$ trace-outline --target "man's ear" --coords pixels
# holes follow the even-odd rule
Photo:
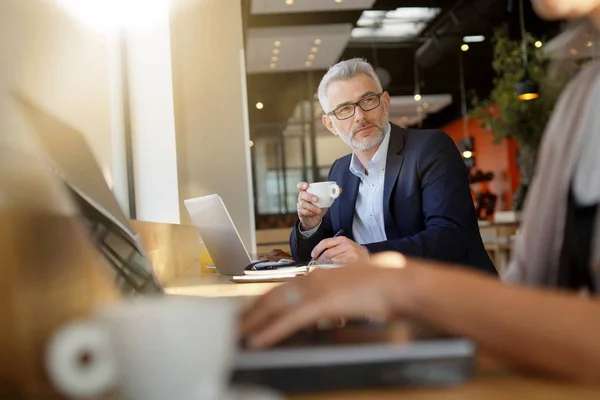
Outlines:
[[[333,134],[337,136],[338,135],[334,127],[333,128],[333,123],[330,117],[326,115],[323,115],[322,118],[322,122],[325,127]]]

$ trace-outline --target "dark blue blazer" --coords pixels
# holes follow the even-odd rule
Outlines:
[[[387,241],[365,244],[371,253],[386,251],[397,251],[409,256],[462,264],[491,273],[498,274],[485,249],[480,234],[469,185],[468,171],[456,146],[450,137],[443,132],[435,130],[406,130],[392,124],[385,171],[383,207],[385,229]],[[349,171],[351,154],[335,161],[330,171],[329,180],[337,182],[343,189],[342,193],[327,212],[318,231],[306,240],[299,232],[299,220],[290,235],[290,245],[294,258],[298,261],[305,262],[311,259],[311,250],[323,239],[331,237],[342,228],[347,237],[353,240],[352,230],[353,218],[360,179]]]

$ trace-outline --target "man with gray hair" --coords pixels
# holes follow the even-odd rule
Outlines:
[[[343,264],[369,259],[371,253],[392,250],[411,256],[460,263],[495,274],[496,270],[485,249],[480,235],[469,186],[468,171],[453,141],[445,133],[435,130],[405,130],[389,122],[390,96],[383,88],[372,66],[363,59],[351,59],[338,63],[330,68],[321,81],[318,91],[319,100],[324,111],[322,122],[332,134],[337,136],[352,149],[352,153],[335,161],[330,171],[329,180],[334,181],[342,188],[342,193],[329,209],[319,208],[316,204],[319,198],[307,192],[309,184],[305,182],[298,183],[298,220],[290,236],[290,246],[295,259],[299,261],[313,260]]]

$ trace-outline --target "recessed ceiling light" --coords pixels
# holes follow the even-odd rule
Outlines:
[[[342,3],[343,0],[334,0],[335,3]]]
[[[285,0],[285,4],[290,5],[292,5],[294,2],[294,0]]]
[[[276,56],[274,56],[271,58],[271,62],[276,62],[278,61],[278,57]]]
[[[314,60],[315,56],[314,54],[309,54],[308,57],[309,60]]]
[[[310,67],[312,65],[311,61],[306,61],[305,64],[306,67]]]
[[[281,44],[281,42],[279,41],[275,41],[274,44],[275,47],[279,47]]]
[[[588,41],[586,45],[588,48],[593,46],[593,42],[592,41]]]
[[[272,63],[269,65],[271,69],[275,69],[276,68],[276,64],[274,63]]]
[[[570,53],[573,55],[577,55],[578,53],[578,52],[575,48],[571,48],[573,49],[570,49]]]
[[[536,48],[540,48],[544,45],[543,44],[542,42],[538,40],[538,42],[537,40],[534,44]]]
[[[313,53],[316,53],[318,50],[318,48],[316,47],[312,47],[310,51]]]
[[[264,106],[262,102],[257,102],[256,104],[256,108],[260,110],[263,109]]]
[[[422,97],[421,96],[421,95],[417,93],[417,94],[414,95],[414,100],[418,102],[419,101],[420,101]]]
[[[469,50],[469,45],[465,44],[464,43],[461,47],[461,49],[464,53],[465,52]]]
[[[320,43],[322,42],[321,39],[317,38],[317,40],[316,38],[314,42],[315,44],[316,45],[322,44]]]
[[[428,103],[424,103],[422,106],[424,110],[425,108],[425,110],[429,109],[429,105]]]
[[[481,35],[473,35],[469,36],[465,36],[462,40],[466,43],[474,43],[481,42],[485,41],[485,36]]]
[[[273,53],[274,55],[278,55],[280,52],[280,50],[278,49],[273,49]]]
[[[249,141],[249,146],[252,147],[254,146],[254,141],[250,140]]]
[[[351,37],[359,39],[386,38],[413,38],[420,34],[427,24],[438,15],[441,10],[438,8],[416,7],[400,7],[394,10],[364,10],[357,22],[357,27],[352,30]]]

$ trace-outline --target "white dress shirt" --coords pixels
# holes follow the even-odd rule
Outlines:
[[[352,230],[354,241],[359,244],[365,244],[379,242],[387,240],[385,229],[383,211],[383,198],[385,171],[391,129],[391,125],[388,125],[383,141],[371,160],[367,163],[366,170],[363,166],[357,156],[353,152],[349,168],[350,172],[360,179],[359,187],[355,206]],[[308,231],[300,233],[307,239],[311,236],[319,229],[320,225]]]
[[[385,231],[383,211],[383,200],[385,169],[390,136],[391,126],[388,125],[385,136],[379,148],[365,168],[361,163],[357,156],[353,153],[349,168],[350,172],[360,179],[358,193],[355,206],[352,230],[355,242],[359,244],[365,244],[386,241],[387,237]]]

